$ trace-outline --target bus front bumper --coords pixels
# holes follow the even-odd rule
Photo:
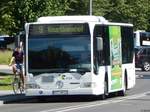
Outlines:
[[[85,88],[81,89],[74,89],[68,90],[62,89],[50,90],[36,89],[28,89],[25,91],[25,95],[28,96],[47,96],[62,95],[94,95],[92,88]]]

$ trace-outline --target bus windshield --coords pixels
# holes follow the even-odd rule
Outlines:
[[[37,72],[59,72],[78,71],[83,71],[85,72],[90,71],[91,67],[91,51],[90,34],[88,35],[71,34],[71,33],[64,34],[64,31],[63,34],[55,34],[29,35],[28,42],[28,69],[30,73]]]

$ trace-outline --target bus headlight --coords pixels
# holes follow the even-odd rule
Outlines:
[[[96,87],[96,83],[94,82],[85,82],[81,83],[80,87],[83,88],[92,88]]]
[[[40,89],[40,86],[38,84],[32,83],[34,84],[26,84],[26,88],[29,89]]]

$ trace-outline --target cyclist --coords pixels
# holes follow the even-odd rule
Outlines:
[[[17,46],[13,52],[11,60],[9,64],[9,66],[12,66],[12,70],[15,75],[16,75],[17,69],[19,69],[19,74],[23,84],[23,87],[25,87],[24,78],[25,80],[23,72],[23,66],[24,54],[22,49],[20,49],[22,48],[18,46],[18,48]]]

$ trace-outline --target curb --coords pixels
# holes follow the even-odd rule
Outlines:
[[[8,95],[0,96],[0,105],[11,103],[24,100],[29,98],[27,97],[23,94],[17,94],[19,95],[10,94],[12,95]]]

